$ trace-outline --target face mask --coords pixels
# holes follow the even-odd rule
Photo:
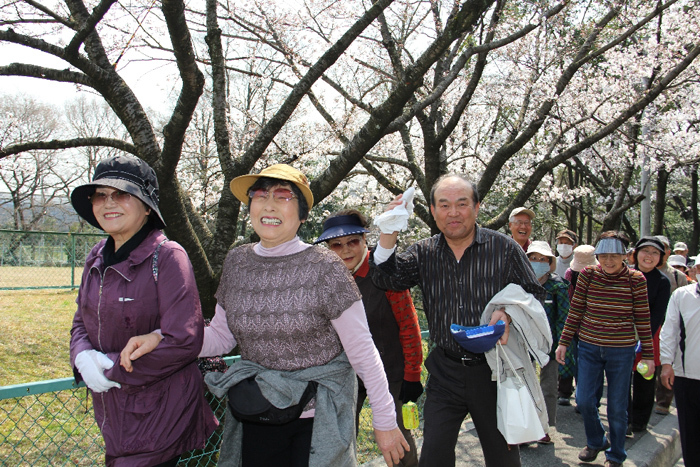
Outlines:
[[[546,273],[550,272],[550,266],[548,263],[536,262],[531,261],[530,263],[534,271],[536,276],[538,279],[545,275]]]
[[[556,248],[560,255],[560,256],[564,257],[568,257],[572,254],[573,250],[573,246],[572,245],[564,244],[558,244]]]

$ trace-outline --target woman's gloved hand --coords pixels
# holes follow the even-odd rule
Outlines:
[[[113,367],[114,362],[103,353],[92,349],[80,352],[75,359],[75,365],[89,389],[96,393],[105,392],[114,387],[121,388],[120,384],[110,380],[104,376],[104,371]]]
[[[423,384],[419,381],[415,382],[404,380],[400,392],[399,399],[405,403],[410,401],[411,402],[416,402],[417,400],[423,392]]]

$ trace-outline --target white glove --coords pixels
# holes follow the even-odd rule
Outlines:
[[[114,362],[103,353],[93,350],[84,350],[77,355],[75,359],[75,365],[80,373],[87,386],[95,393],[105,392],[114,387],[121,388],[119,383],[107,379],[104,375],[104,371],[113,368]]]
[[[415,188],[409,187],[404,193],[401,199],[402,204],[393,208],[392,210],[382,213],[374,219],[374,225],[378,227],[383,234],[391,234],[396,231],[402,231],[408,229],[408,219],[413,211],[414,205],[412,201],[415,193]]]

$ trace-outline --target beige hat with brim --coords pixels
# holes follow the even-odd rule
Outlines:
[[[570,265],[571,269],[576,272],[580,272],[584,268],[587,266],[595,265],[599,264],[594,254],[595,248],[591,245],[581,245],[573,250],[574,257]]]
[[[550,273],[556,271],[556,258],[552,251],[550,246],[547,242],[543,241],[533,241],[529,246],[526,253],[528,257],[532,253],[538,253],[544,256],[551,258],[550,263]]]
[[[275,164],[264,169],[258,174],[252,174],[240,176],[233,179],[230,184],[231,191],[238,200],[247,205],[249,202],[248,192],[250,188],[259,178],[264,177],[291,182],[299,188],[307,202],[310,210],[313,205],[314,200],[307,177],[297,169],[286,164]]]

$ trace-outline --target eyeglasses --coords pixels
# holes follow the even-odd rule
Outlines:
[[[120,204],[126,203],[130,201],[132,195],[130,193],[119,190],[116,190],[109,194],[102,192],[94,192],[89,198],[93,206],[100,206],[104,204],[109,197],[113,202]]]
[[[637,254],[646,254],[646,255],[659,257],[661,256],[661,252],[653,247],[648,248],[650,249],[643,248],[638,250]]]
[[[329,241],[328,244],[329,248],[334,251],[340,251],[345,247],[354,248],[359,246],[361,239],[359,238],[354,238],[344,243],[339,241]]]
[[[287,189],[280,188],[270,192],[270,191],[262,189],[254,190],[249,191],[248,195],[251,201],[257,200],[260,201],[264,201],[268,200],[271,193],[273,198],[276,202],[288,202],[297,197],[291,190]]]
[[[528,227],[532,225],[530,221],[516,221],[511,223],[519,227],[526,226]]]

